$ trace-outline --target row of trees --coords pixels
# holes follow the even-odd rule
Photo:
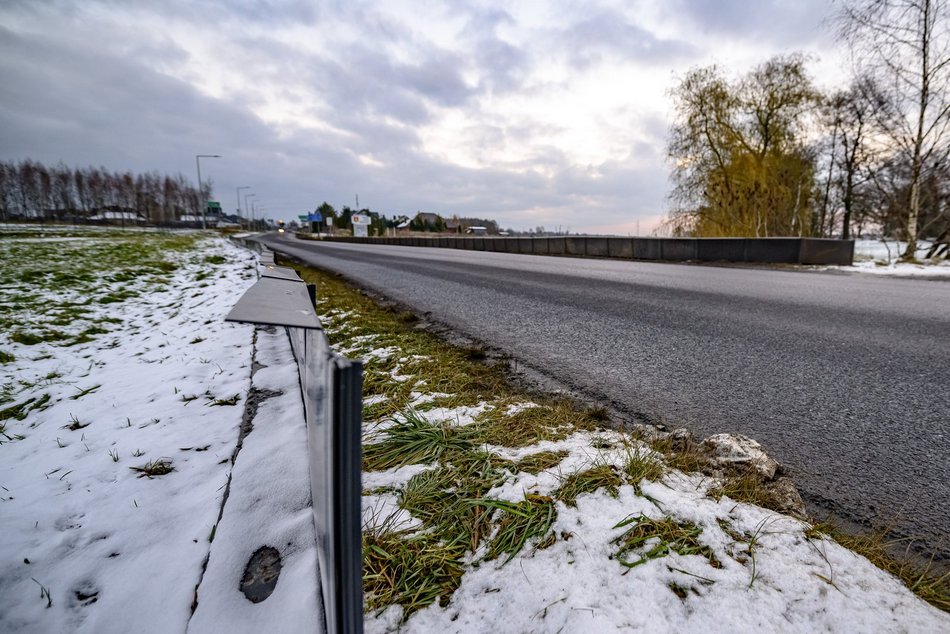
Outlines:
[[[906,258],[915,257],[918,237],[946,239],[950,225],[950,8],[945,0],[854,0],[843,3],[837,25],[852,50],[857,73],[849,86],[831,94],[820,94],[807,74],[805,57],[796,54],[774,58],[733,81],[714,65],[689,72],[673,91],[676,113],[668,149],[673,164],[670,224],[674,233],[704,236],[754,236],[787,235],[850,237],[868,230],[907,240]]]
[[[139,174],[128,172],[113,172],[101,167],[71,168],[61,163],[52,168],[28,159],[20,162],[0,162],[0,215],[5,221],[11,219],[76,219],[90,216],[104,210],[134,211],[142,215],[147,221],[159,224],[176,222],[184,214],[197,214],[203,201],[211,197],[211,182],[204,182],[202,193],[180,174],[169,176],[154,172]]]

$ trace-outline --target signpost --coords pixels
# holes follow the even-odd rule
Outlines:
[[[353,225],[354,233],[353,232],[354,237],[368,237],[368,227],[371,222],[371,216],[359,214],[355,214],[350,218]]]
[[[307,218],[311,225],[311,233],[316,233],[319,237],[320,231],[320,224],[323,220],[322,213],[318,211],[310,213]]]

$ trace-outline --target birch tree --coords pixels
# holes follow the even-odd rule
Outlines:
[[[908,196],[906,202],[904,237],[908,240],[902,259],[913,260],[917,250],[918,230],[921,208],[921,185],[930,169],[945,162],[947,156],[950,127],[950,21],[948,0],[844,0],[839,16],[840,32],[848,40],[858,72],[874,77],[898,113],[887,133],[895,152],[910,157]]]

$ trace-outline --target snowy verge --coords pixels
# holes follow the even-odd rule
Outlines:
[[[285,330],[281,327],[257,330],[255,361],[260,365],[252,378],[252,389],[274,395],[260,403],[252,422],[253,428],[245,438],[231,473],[231,487],[222,518],[217,527],[206,571],[197,595],[197,609],[189,624],[189,631],[197,633],[255,631],[317,632],[323,629],[322,603],[319,597],[316,543],[310,497],[307,438],[296,366]],[[250,603],[239,588],[248,561],[254,552],[265,545],[279,550],[282,567],[273,593],[260,603]]]

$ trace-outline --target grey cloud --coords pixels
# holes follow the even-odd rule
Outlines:
[[[704,0],[670,0],[662,5],[671,21],[684,20],[703,32],[721,35],[740,40],[766,42],[772,45],[799,47],[827,38],[829,33],[821,27],[836,8],[831,0],[764,0],[753,2],[746,0],[718,0],[711,2]]]
[[[575,66],[585,67],[598,61],[600,56],[607,54],[617,55],[633,61],[653,63],[671,63],[681,58],[689,57],[696,54],[695,48],[687,42],[660,38],[638,25],[630,23],[623,15],[616,11],[606,10],[585,19],[570,27],[559,37],[570,52],[569,58]]]
[[[455,9],[467,19],[460,37],[469,44],[472,51],[472,62],[478,69],[482,78],[480,90],[490,92],[505,92],[518,89],[522,83],[530,64],[529,56],[522,50],[517,48],[500,38],[497,32],[498,26],[515,23],[514,19],[506,12],[500,9],[480,9],[465,5],[461,6],[457,4]]]

